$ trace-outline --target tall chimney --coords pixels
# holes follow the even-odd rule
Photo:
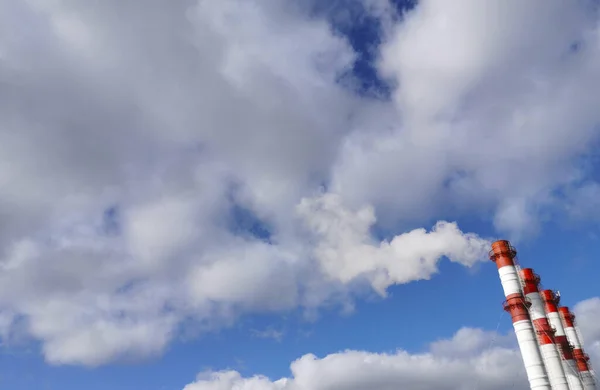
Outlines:
[[[583,347],[581,341],[575,328],[575,315],[571,313],[568,307],[559,307],[559,313],[564,326],[566,335],[569,342],[573,347],[573,352],[576,363],[582,379],[584,390],[597,390],[594,377],[589,364],[589,359],[588,355],[584,353]]]
[[[562,365],[562,361],[555,342],[554,329],[551,328],[545,313],[545,309],[539,291],[540,277],[530,268],[526,268],[521,270],[520,274],[523,285],[523,291],[525,296],[531,303],[530,311],[530,316],[536,331],[539,345],[549,378],[551,386],[553,390],[569,390],[568,382]]]
[[[560,300],[560,295],[551,290],[542,290],[540,294],[544,303],[546,314],[551,326],[555,329],[555,341],[560,350],[564,371],[571,390],[584,390],[583,384],[578,369],[577,364],[574,358],[572,347],[568,340],[558,311],[558,307]]]
[[[531,389],[551,390],[549,379],[546,370],[538,345],[537,338],[530,317],[528,309],[531,303],[526,300],[522,293],[521,284],[514,260],[516,255],[516,251],[507,240],[501,240],[493,243],[490,253],[490,259],[496,263],[506,299],[504,303],[504,309],[510,313],[524,364]]]

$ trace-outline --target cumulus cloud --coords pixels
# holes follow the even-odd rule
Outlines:
[[[596,297],[578,303],[573,309],[573,310],[576,315],[576,321],[581,334],[586,352],[590,355],[592,366],[598,370],[600,362],[600,324],[598,320],[600,317],[600,298]]]
[[[262,376],[245,378],[235,371],[209,372],[200,374],[195,382],[185,386],[183,390],[230,390],[234,389],[273,390],[323,390],[327,389],[354,390],[367,388],[377,390],[384,390],[398,388],[423,389],[501,389],[506,388],[525,389],[529,388],[517,350],[499,347],[489,348],[489,337],[497,336],[490,331],[486,336],[487,345],[483,348],[474,345],[470,356],[451,356],[439,351],[439,342],[433,345],[430,352],[414,354],[401,350],[394,353],[372,353],[361,351],[344,351],[319,358],[311,354],[306,355],[293,362],[290,367],[293,377],[272,381]],[[477,329],[463,328],[451,339],[442,342],[449,347],[462,347],[467,338],[480,339],[482,331]]]
[[[538,229],[537,215],[554,209],[558,200],[557,193],[572,190],[570,196],[577,194],[584,178],[589,178],[589,167],[582,166],[580,156],[593,151],[590,147],[598,140],[598,123],[597,96],[593,91],[600,81],[598,62],[600,58],[596,13],[592,2],[534,1],[525,4],[518,1],[489,1],[463,0],[449,3],[441,0],[423,0],[396,25],[381,48],[379,70],[398,84],[393,93],[399,126],[389,125],[390,130],[370,133],[358,132],[346,138],[334,175],[334,189],[357,203],[367,199],[392,219],[399,214],[416,219],[469,209],[488,210],[495,213],[495,224],[498,229],[519,238]]]
[[[242,313],[280,311],[303,307],[309,315],[325,304],[347,304],[351,302],[354,282],[366,281],[384,296],[387,286],[430,277],[437,269],[437,262],[444,256],[467,265],[484,258],[486,241],[469,234],[463,234],[453,223],[438,224],[430,234],[419,229],[378,244],[367,230],[376,221],[371,209],[363,219],[364,210],[353,211],[340,204],[338,196],[329,194],[303,200],[298,207],[298,224],[307,236],[299,235],[295,243],[270,243],[221,231],[216,242],[211,243],[198,234],[188,221],[198,216],[185,200],[166,198],[135,208],[124,218],[123,229],[134,233],[115,236],[98,234],[98,227],[70,224],[71,231],[65,231],[45,245],[30,241],[20,241],[6,258],[0,278],[0,295],[11,312],[27,317],[27,333],[43,342],[43,351],[48,362],[98,365],[119,357],[144,357],[159,354],[176,334],[178,326],[184,319],[193,318],[201,329],[229,325]],[[6,333],[10,328],[10,316],[1,323]]]
[[[425,0],[399,21],[385,0],[363,1],[364,9],[385,22],[378,69],[397,84],[390,101],[370,99],[357,94],[348,76],[357,56],[346,38],[334,32],[327,18],[306,7],[315,2],[216,0],[177,0],[167,3],[111,0],[86,4],[71,0],[0,1],[0,309],[0,336],[8,343],[14,333],[40,340],[45,358],[52,363],[99,365],[121,357],[143,357],[160,353],[177,334],[183,321],[202,329],[231,325],[243,313],[301,309],[311,312],[325,305],[349,305],[365,285],[384,295],[390,285],[431,278],[443,258],[468,266],[483,258],[486,240],[460,230],[454,222],[439,222],[429,231],[413,228],[441,218],[451,220],[473,212],[494,211],[497,228],[516,233],[535,230],[538,212],[555,204],[556,190],[585,198],[579,184],[595,185],[574,162],[596,139],[599,46],[593,16],[582,2],[545,1],[541,14],[519,1],[459,1],[449,9],[444,1]],[[240,229],[240,209],[259,229]],[[374,236],[372,229],[386,227],[389,239]]]
[[[384,390],[403,388],[426,390],[441,389],[471,389],[498,390],[507,388],[516,389],[529,389],[521,357],[516,345],[516,339],[512,332],[505,334],[473,328],[461,328],[449,339],[432,342],[427,352],[415,353],[399,350],[394,353],[371,353],[364,351],[345,351],[331,354],[321,358],[308,353],[291,363],[291,377],[282,378],[274,381],[261,375],[246,377],[235,371],[202,372],[195,381],[185,386],[184,390],[355,390],[363,389]],[[600,344],[600,328],[597,320],[600,313],[600,298],[593,298],[576,304],[577,320],[587,341],[586,348]]]

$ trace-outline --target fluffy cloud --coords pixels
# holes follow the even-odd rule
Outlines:
[[[482,259],[488,242],[447,222],[438,222],[430,232],[419,228],[399,235],[398,229],[464,213],[495,211],[497,227],[517,233],[535,229],[534,218],[544,208],[554,204],[556,190],[584,198],[580,185],[595,188],[584,168],[573,163],[596,140],[598,65],[598,33],[583,3],[546,2],[541,13],[517,1],[459,1],[450,10],[444,1],[424,0],[398,24],[385,0],[364,0],[365,9],[384,20],[386,34],[379,62],[380,71],[398,84],[390,101],[373,100],[356,94],[348,74],[357,56],[345,38],[335,33],[325,17],[316,16],[305,4],[291,1],[177,0],[165,3],[109,0],[86,5],[72,0],[5,0],[0,3],[0,221],[0,334],[7,343],[17,334],[39,339],[48,362],[97,365],[122,357],[159,354],[187,320],[201,329],[229,325],[243,313],[301,309],[311,313],[325,305],[348,305],[366,285],[384,296],[389,285],[430,278],[442,257],[469,266]],[[389,241],[373,236],[370,230],[383,226],[391,230]],[[242,213],[252,226],[243,228]]]
[[[436,341],[430,344],[428,352],[415,354],[400,350],[393,354],[346,351],[328,355],[322,358],[309,354],[298,359],[290,365],[292,376],[273,381],[263,376],[244,378],[236,371],[204,372],[199,375],[196,381],[184,387],[184,390],[352,390],[364,389],[383,390],[405,388],[424,390],[433,389],[473,389],[498,390],[507,388],[516,389],[529,389],[520,354],[516,346],[516,340],[513,333],[503,334],[470,328],[462,328],[450,339]],[[588,341],[587,347],[600,344],[600,327],[597,320],[600,313],[600,298],[595,298],[579,303],[575,308],[582,332]]]
[[[592,366],[598,369],[600,362],[600,324],[598,320],[600,317],[600,298],[596,297],[579,303],[573,308],[576,315],[576,320],[582,336],[586,352],[590,355]]]
[[[515,385],[515,389],[524,389],[528,387],[518,352],[513,349],[498,347],[489,349],[480,347],[481,331],[476,329],[463,328],[452,339],[433,343],[431,352],[412,354],[402,350],[389,354],[383,353],[379,354],[360,351],[346,351],[319,358],[313,355],[306,355],[291,363],[292,377],[272,381],[267,378],[259,376],[244,378],[236,371],[229,371],[202,373],[195,382],[186,386],[183,390],[230,390],[234,389],[273,390],[323,390],[328,389],[351,390],[367,388],[378,390],[384,390],[396,388],[427,389],[466,389],[470,388],[491,389],[501,389]],[[469,356],[451,356],[437,350],[441,342],[451,350],[454,347],[463,348],[470,340],[474,341],[469,346]],[[487,348],[490,344],[489,337],[498,336],[490,333],[485,336]]]
[[[334,175],[334,188],[350,199],[360,201],[367,199],[393,219],[399,214],[416,219],[469,209],[495,211],[495,227],[516,236],[538,229],[535,217],[557,205],[556,193],[571,190],[574,197],[583,182],[589,179],[589,166],[580,159],[598,139],[598,122],[597,97],[593,92],[600,81],[600,56],[596,15],[589,2],[536,1],[528,2],[494,0],[490,1],[464,0],[449,3],[442,0],[423,0],[392,31],[381,49],[379,69],[398,84],[393,94],[399,126],[390,125],[390,130],[370,133],[359,132],[347,138]]]
[[[440,223],[430,232],[416,230],[396,237],[389,241],[378,242],[367,232],[375,221],[372,210],[366,209],[354,212],[344,207],[337,196],[329,194],[301,201],[298,207],[298,224],[304,232],[294,244],[274,244],[224,233],[212,245],[186,223],[196,215],[185,200],[168,198],[135,208],[124,218],[123,229],[128,233],[117,237],[99,235],[92,225],[73,226],[46,245],[30,241],[20,241],[6,258],[0,278],[0,295],[10,312],[27,317],[27,332],[43,341],[46,360],[55,363],[79,363],[97,365],[122,356],[146,356],[159,353],[173,337],[179,323],[191,316],[201,328],[228,325],[241,313],[286,310],[301,306],[310,313],[327,303],[347,304],[351,302],[354,285],[366,283],[385,296],[387,286],[428,278],[437,271],[436,263],[445,255],[468,266],[485,258],[487,242],[475,236],[461,233],[454,223]],[[159,225],[173,220],[177,222],[170,228]],[[10,322],[3,321],[3,328],[10,329]]]

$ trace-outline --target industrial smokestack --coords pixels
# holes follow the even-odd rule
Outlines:
[[[569,390],[569,386],[562,364],[562,360],[556,345],[554,334],[555,330],[552,329],[545,314],[545,309],[539,291],[540,277],[530,268],[526,268],[521,270],[520,274],[523,285],[523,291],[525,296],[531,303],[529,313],[538,337],[537,337],[541,353],[544,361],[551,385],[553,390]]]
[[[566,335],[569,342],[573,347],[573,353],[579,372],[580,372],[583,384],[585,390],[597,390],[594,377],[589,364],[589,357],[584,352],[582,344],[575,327],[575,315],[571,313],[568,307],[559,307],[559,313],[564,326]]]
[[[510,313],[524,364],[531,389],[547,390],[551,390],[549,379],[546,370],[538,345],[537,339],[529,313],[528,309],[531,304],[523,295],[521,288],[521,282],[515,264],[514,259],[516,255],[516,251],[507,240],[501,240],[492,244],[492,249],[490,252],[490,259],[496,263],[506,299],[504,303],[504,309]]]
[[[540,294],[544,303],[546,314],[551,326],[555,329],[555,341],[560,350],[564,371],[571,390],[584,390],[583,384],[574,357],[572,347],[568,340],[558,311],[558,307],[560,300],[560,296],[551,290],[542,290]]]

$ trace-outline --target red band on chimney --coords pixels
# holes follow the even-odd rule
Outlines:
[[[589,360],[589,356],[584,353],[582,349],[576,349],[572,351],[577,364],[578,369],[580,372],[584,372],[589,371],[589,366],[588,362]]]
[[[528,309],[531,304],[525,300],[523,296],[519,294],[514,294],[504,302],[503,306],[505,311],[509,312],[512,318],[513,323],[526,320],[530,320],[529,312]]]
[[[521,277],[524,283],[524,287],[523,288],[525,296],[531,293],[539,292],[538,287],[540,280],[539,276],[534,273],[533,269],[529,268],[521,269]]]
[[[570,311],[568,307],[559,307],[559,312],[565,323],[566,327],[574,327],[574,321],[575,317]]]
[[[514,266],[514,260],[513,260],[516,255],[516,250],[512,247],[508,241],[504,240],[500,240],[492,243],[492,249],[489,254],[490,255],[490,259],[496,263],[498,269],[499,269],[505,266]]]
[[[566,334],[561,336],[555,336],[555,341],[556,343],[559,347],[561,351],[562,357],[565,360],[573,360],[574,356],[572,348],[568,341]]]
[[[538,338],[540,345],[554,344],[555,342],[554,334],[555,332],[551,327],[546,318],[540,318],[532,321],[538,335]]]
[[[544,290],[540,292],[540,294],[545,305],[545,309],[547,313],[553,313],[558,312],[558,307],[556,295],[552,290]]]

